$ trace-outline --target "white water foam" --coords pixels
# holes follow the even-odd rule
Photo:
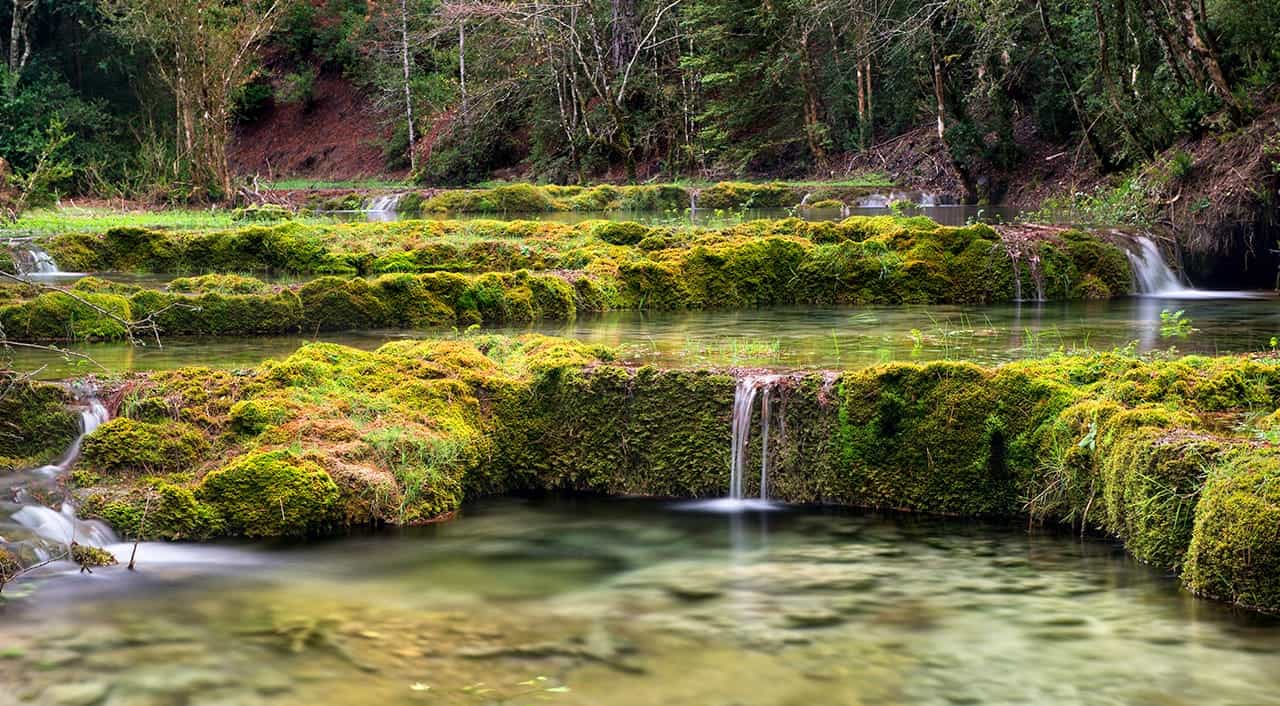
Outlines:
[[[1138,252],[1129,252],[1128,256],[1134,276],[1135,293],[1139,296],[1152,298],[1193,300],[1198,299],[1246,299],[1263,298],[1263,294],[1256,292],[1238,291],[1201,290],[1186,286],[1178,274],[1168,266],[1154,241],[1147,237],[1136,237],[1135,242],[1138,247]]]

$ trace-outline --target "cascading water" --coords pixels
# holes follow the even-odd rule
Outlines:
[[[727,512],[735,512],[745,510],[768,510],[776,507],[768,502],[770,446],[770,434],[777,387],[783,376],[777,375],[748,375],[738,380],[735,393],[731,431],[731,467],[729,496],[718,500],[696,503],[686,506],[691,508]],[[760,400],[761,458],[759,494],[758,498],[746,498],[745,483],[748,466],[752,424],[758,399]]]
[[[52,256],[29,240],[11,240],[6,244],[13,254],[14,264],[18,270],[17,274],[24,277],[56,276],[62,274]]]
[[[90,390],[81,394],[80,432],[63,456],[55,463],[29,470],[6,474],[0,482],[0,545],[13,551],[27,563],[43,562],[64,553],[71,542],[102,548],[119,541],[114,532],[104,523],[76,518],[74,506],[65,501],[57,511],[35,500],[35,495],[56,491],[60,479],[76,462],[84,438],[109,418],[108,411]]]
[[[397,207],[404,194],[387,194],[372,198],[367,211],[368,220],[376,222],[389,221],[395,220],[397,216]]]
[[[1151,238],[1139,236],[1133,239],[1138,251],[1127,252],[1133,274],[1136,295],[1145,297],[1176,299],[1231,299],[1254,298],[1262,296],[1256,292],[1201,290],[1187,287],[1177,273],[1173,271],[1165,261],[1158,247]]]

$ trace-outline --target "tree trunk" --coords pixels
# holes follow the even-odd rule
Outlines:
[[[1187,45],[1198,58],[1205,70],[1211,83],[1220,96],[1228,110],[1233,123],[1239,125],[1243,120],[1243,108],[1237,100],[1224,74],[1215,52],[1201,34],[1197,25],[1196,12],[1190,0],[1181,0],[1177,12]]]
[[[459,19],[458,34],[459,74],[459,81],[461,105],[462,118],[464,125],[467,124],[469,111],[467,87],[466,74],[465,45],[465,23]]]
[[[937,40],[936,32],[931,31],[930,35],[931,45],[931,57],[934,95],[936,107],[936,121],[938,138],[945,143],[945,132],[946,128],[945,117],[944,84],[944,73]]]
[[[866,110],[864,134],[865,144],[870,145],[874,143],[874,108],[872,76],[872,63],[871,56],[869,53],[865,59],[865,68],[863,72],[864,76],[866,100]]]
[[[1205,78],[1202,70],[1198,63],[1194,61],[1179,39],[1161,19],[1157,13],[1158,8],[1153,5],[1152,0],[1140,0],[1139,4],[1144,16],[1165,49],[1171,69],[1182,84],[1186,85],[1188,81],[1187,76],[1202,90],[1205,86]]]
[[[805,96],[804,103],[804,123],[809,149],[816,162],[820,164],[826,162],[827,156],[822,141],[823,126],[821,121],[823,110],[816,77],[813,66],[813,54],[810,36],[807,32],[802,38],[803,56],[801,62],[801,81]]]
[[[1061,60],[1057,38],[1051,27],[1048,14],[1043,0],[1036,0],[1038,14],[1051,58],[1071,98],[1072,105],[1089,147],[1099,161],[1105,173],[1114,171],[1115,165],[1095,134],[1092,123],[1081,101],[1074,82]]]
[[[634,52],[637,39],[635,25],[637,15],[636,0],[611,0],[611,17],[610,60],[614,72],[619,72],[623,70]]]
[[[413,98],[410,77],[410,47],[408,29],[408,15],[407,0],[400,0],[400,26],[401,54],[403,73],[403,84],[408,135],[408,148],[411,168],[411,172],[417,172],[417,150],[413,108]]]
[[[37,0],[12,0],[12,20],[10,29],[8,67],[11,73],[15,77],[22,72],[31,55],[31,48],[29,36],[29,25]]]

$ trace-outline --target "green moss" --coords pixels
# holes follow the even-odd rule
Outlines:
[[[608,221],[602,221],[594,224],[591,228],[592,235],[608,243],[616,245],[634,245],[640,242],[650,235],[651,229],[643,224],[632,222]]]
[[[124,322],[134,320],[128,299],[118,295],[85,293],[74,296],[60,292],[46,292],[33,299],[17,304],[0,307],[0,325],[8,336],[16,340],[118,340],[126,337],[128,332]]]
[[[128,470],[157,471],[175,471],[190,470],[208,450],[208,443],[199,431],[188,425],[180,423],[149,423],[122,417],[117,417],[102,425],[85,439],[82,448],[81,462],[83,466],[110,473]]]
[[[448,325],[454,323],[456,316],[452,306],[435,292],[422,277],[404,274],[393,274],[380,277],[372,282],[378,297],[385,304],[388,316],[388,323],[401,328],[424,328]]]
[[[1083,276],[1077,286],[1084,287],[1089,278],[1102,284],[1109,296],[1119,296],[1129,293],[1132,277],[1129,262],[1125,253],[1121,248],[1105,242],[1096,236],[1079,230],[1073,230],[1063,233],[1067,251],[1077,270]],[[1104,298],[1101,296],[1092,296],[1086,291],[1077,296],[1084,298]],[[1091,284],[1094,294],[1103,291],[1101,287]]]
[[[1179,570],[1191,539],[1195,508],[1204,480],[1216,463],[1224,448],[1222,441],[1204,435],[1170,429],[1162,425],[1132,427],[1105,435],[1099,450],[1099,467],[1107,530],[1125,540],[1128,550],[1140,560],[1171,570]],[[1124,417],[1119,417],[1116,424],[1124,424]]]
[[[251,294],[267,292],[270,288],[262,281],[255,278],[232,274],[210,274],[196,277],[180,278],[171,281],[167,288],[172,292],[191,293]]]
[[[1271,612],[1280,612],[1280,449],[1245,447],[1230,453],[1209,478],[1195,513],[1194,531],[1187,557],[1186,582],[1193,592],[1246,607]]]
[[[68,409],[69,396],[62,388],[51,384],[37,383],[8,371],[0,370],[0,463],[0,471],[35,467],[54,461],[70,447],[80,428],[78,417]]]
[[[559,489],[676,497],[720,495],[726,486],[735,376],[720,371],[639,369],[609,363],[609,352],[546,336],[479,336],[463,341],[397,341],[372,352],[318,343],[240,376],[199,369],[151,374],[134,383],[121,408],[156,421],[116,420],[86,441],[83,470],[74,477],[85,511],[127,528],[137,526],[148,497],[158,514],[143,534],[168,537],[304,534],[355,522],[410,524],[446,516],[471,496],[515,490]],[[1133,556],[1182,575],[1197,592],[1277,611],[1274,492],[1280,455],[1216,420],[1255,417],[1279,407],[1280,365],[1265,357],[1146,359],[1111,353],[1077,357],[1060,355],[993,368],[961,363],[897,364],[835,374],[800,373],[781,379],[770,393],[777,426],[769,447],[771,496],[780,500],[902,509],[967,516],[1026,517],[1100,529],[1123,540]],[[487,276],[393,275],[422,285],[442,300],[469,298],[476,316],[535,315],[578,295],[562,277],[542,293],[536,273],[493,273]],[[695,296],[746,297],[772,291],[773,262],[788,259],[794,240],[763,237],[754,250],[721,258],[708,247]],[[160,478],[121,470],[148,467],[140,448],[162,448],[181,425],[163,419],[198,424],[206,443],[185,466]],[[977,233],[943,229],[910,235],[912,252],[953,253]],[[886,251],[880,236],[832,243],[862,253]],[[758,467],[764,450],[757,435],[747,449],[749,466]]]
[[[79,544],[73,541],[70,546],[71,560],[85,569],[114,565],[118,563],[114,555],[105,549]]]
[[[336,522],[339,491],[331,477],[315,463],[303,460],[287,452],[278,451],[243,456],[205,476],[196,494],[196,498],[207,505],[222,518],[224,531],[229,534],[253,537],[304,535],[318,531]]]
[[[372,329],[386,326],[389,316],[386,306],[378,297],[374,288],[366,280],[331,277],[321,277],[304,285],[298,293],[304,312],[303,324],[308,331]]]
[[[842,209],[846,206],[843,202],[837,199],[822,199],[809,203],[806,207],[816,210]]]
[[[229,408],[229,419],[232,427],[237,433],[250,436],[257,435],[269,427],[282,423],[286,418],[287,412],[281,405],[265,400],[255,400],[251,399],[238,401]]]
[[[252,204],[245,207],[234,209],[231,214],[233,220],[238,221],[272,222],[286,220],[293,218],[293,213],[286,207],[273,204]]]
[[[797,189],[780,183],[759,184],[740,182],[720,182],[701,191],[698,196],[698,208],[718,209],[761,208],[776,208],[793,206],[800,202],[802,195]]]

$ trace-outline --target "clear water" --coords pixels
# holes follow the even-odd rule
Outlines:
[[[515,334],[532,331],[620,347],[627,362],[669,365],[747,365],[778,369],[848,369],[892,361],[968,360],[990,364],[1041,356],[1057,350],[1110,349],[1135,343],[1142,352],[1173,347],[1183,352],[1226,353],[1269,350],[1272,336],[1280,336],[1280,308],[1274,298],[1242,300],[1173,300],[1143,297],[1101,302],[970,307],[941,305],[816,308],[774,308],[745,310],[647,313],[615,312],[599,316],[581,316],[575,321],[491,328],[485,331]],[[112,371],[164,369],[194,364],[246,369],[265,359],[284,357],[313,337],[296,335],[243,338],[165,339],[163,347],[102,344],[71,346]],[[94,372],[98,368],[83,361],[67,361],[52,353],[15,349],[0,352],[21,370],[42,368],[40,375],[51,380]],[[317,337],[369,350],[393,339],[459,335],[453,330],[350,332]],[[1181,310],[1196,330],[1185,337],[1161,335],[1161,312]]]
[[[837,221],[852,216],[869,216],[890,215],[894,212],[887,207],[852,207],[847,209],[831,208],[757,208],[733,210],[705,209],[670,211],[586,211],[530,213],[404,213],[382,210],[331,212],[322,215],[341,221],[367,221],[381,222],[415,219],[442,220],[529,220],[573,224],[591,220],[615,220],[667,225],[694,225],[717,227],[749,220],[795,217],[813,221]],[[1025,211],[999,206],[949,205],[911,206],[908,215],[925,215],[943,225],[960,226],[975,222],[999,223],[1026,220]]]
[[[120,567],[49,577],[0,609],[0,705],[73,703],[184,705],[508,704],[738,706],[917,704],[1264,704],[1280,699],[1280,625],[1181,594],[1174,581],[1125,558],[1114,545],[1021,528],[928,519],[885,518],[805,509],[742,516],[678,511],[658,501],[507,500],[469,507],[458,521],[436,526],[289,548],[142,545],[135,574]]]

